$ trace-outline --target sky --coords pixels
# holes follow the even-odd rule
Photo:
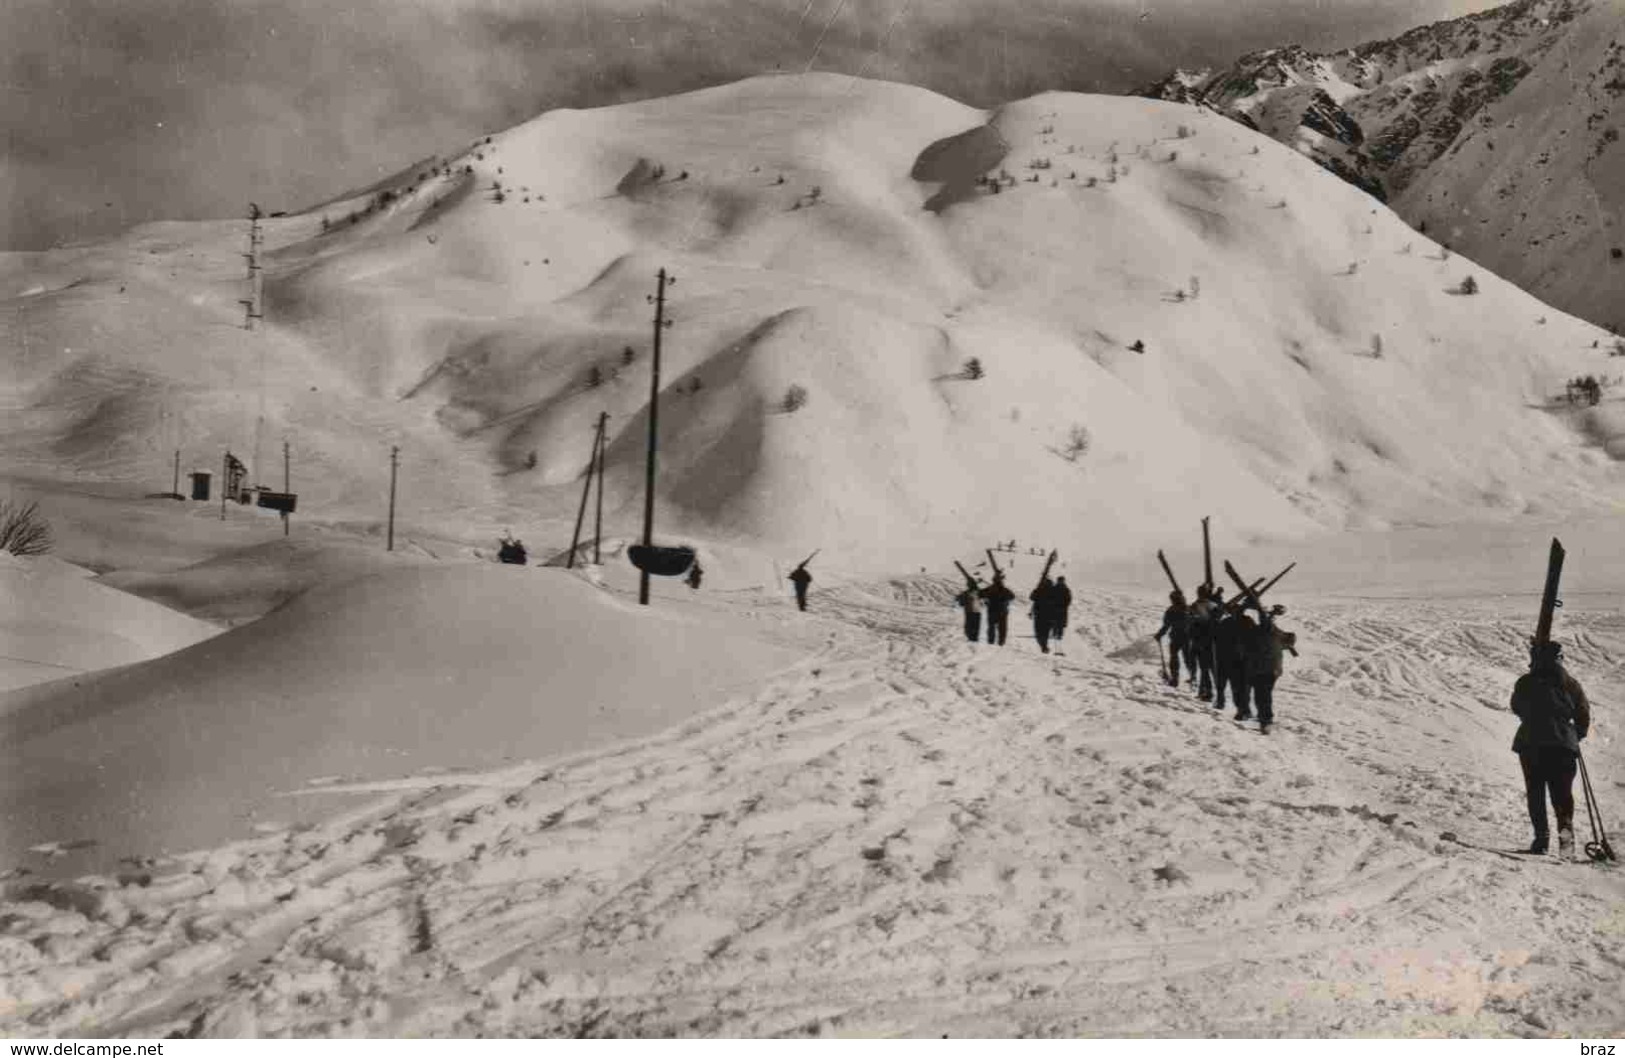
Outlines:
[[[662,95],[774,71],[833,71],[912,82],[980,107],[1050,89],[1121,93],[1148,84],[1172,68],[1220,64],[1258,48],[1294,43],[1325,50],[1388,37],[1414,26],[1498,6],[1483,0],[147,0],[5,0],[0,5],[0,119],[0,249],[39,249],[108,235],[149,220],[240,216],[250,200],[270,209],[300,209],[557,106],[586,107]]]

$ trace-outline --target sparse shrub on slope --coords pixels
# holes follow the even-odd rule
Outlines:
[[[985,371],[978,357],[970,357],[963,363],[961,375],[965,380],[978,380],[984,377]]]
[[[799,384],[792,384],[787,390],[781,401],[780,408],[784,413],[793,413],[806,405],[808,398],[808,391]]]
[[[1087,428],[1079,424],[1074,424],[1069,431],[1067,439],[1061,450],[1061,455],[1070,462],[1075,462],[1089,451],[1092,441],[1091,436]]]
[[[1477,294],[1479,289],[1475,279],[1472,275],[1468,275],[1462,281],[1458,288],[1458,292],[1462,295],[1473,295]]]
[[[0,550],[21,556],[43,555],[50,551],[52,544],[52,537],[49,525],[39,512],[37,502],[21,505],[0,501]]]

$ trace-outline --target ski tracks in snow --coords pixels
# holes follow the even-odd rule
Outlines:
[[[896,584],[822,592],[808,617],[828,631],[823,649],[752,691],[662,735],[600,752],[497,772],[377,784],[373,803],[313,829],[203,853],[169,876],[12,888],[0,915],[0,1014],[24,1034],[710,1035],[957,1034],[1244,1035],[1618,1033],[1625,1024],[1625,889],[1614,872],[1482,853],[1437,840],[1443,830],[1510,843],[1525,832],[1505,700],[1513,624],[1382,605],[1329,606],[1299,627],[1304,651],[1277,688],[1278,731],[1265,738],[1158,679],[1143,642],[1154,608],[1112,596],[1080,603],[1060,655],[1039,656],[1014,612],[1010,646],[968,645],[936,592]],[[1619,624],[1602,617],[1576,640],[1597,661],[1623,654]]]

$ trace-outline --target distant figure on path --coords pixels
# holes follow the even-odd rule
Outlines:
[[[973,643],[978,642],[980,635],[982,615],[981,589],[976,584],[968,584],[965,590],[956,597],[956,602],[964,611],[966,639]]]
[[[981,593],[986,606],[987,624],[987,644],[1005,645],[1008,632],[1008,615],[1009,607],[1015,596],[1013,592],[1005,585],[1002,572],[996,572],[991,583]]]
[[[690,567],[689,573],[685,579],[685,583],[692,589],[698,589],[701,585],[703,574],[703,570],[700,564],[696,559]]]
[[[808,586],[813,578],[810,573],[803,565],[797,567],[788,578],[793,583],[796,600],[799,610],[804,612],[806,608]]]
[[[1169,685],[1177,688],[1179,681],[1179,661],[1187,646],[1188,624],[1188,612],[1185,598],[1179,590],[1170,592],[1170,605],[1165,612],[1162,626],[1153,636],[1160,641],[1167,634],[1169,642]]]
[[[1574,810],[1573,784],[1582,741],[1588,733],[1590,718],[1589,702],[1580,684],[1563,667],[1561,645],[1551,642],[1531,647],[1530,670],[1515,681],[1510,707],[1521,721],[1511,747],[1518,754],[1525,782],[1529,816],[1534,830],[1534,840],[1528,852],[1542,855],[1548,850],[1549,836],[1546,800],[1548,790],[1557,822],[1560,857],[1571,860],[1574,850],[1573,818]]]

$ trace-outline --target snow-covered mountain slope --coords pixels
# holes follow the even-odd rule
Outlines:
[[[1347,180],[1389,203],[1408,222],[1557,307],[1602,324],[1625,330],[1625,77],[1625,7],[1611,0],[1519,0],[1489,11],[1421,27],[1397,38],[1321,55],[1294,45],[1251,53],[1223,71],[1177,72],[1147,89],[1145,95],[1212,108],[1297,149]]]
[[[910,86],[815,75],[762,78],[653,102],[546,114],[340,202],[266,223],[264,325],[242,330],[244,221],[143,227],[112,243],[0,262],[5,363],[0,431],[14,470],[38,482],[167,483],[172,450],[207,470],[230,445],[260,482],[280,486],[278,441],[292,441],[300,524],[380,532],[391,443],[402,446],[402,525],[467,538],[509,527],[560,544],[569,538],[596,416],[610,414],[606,518],[614,534],[633,535],[641,515],[652,295],[658,268],[675,272],[663,349],[659,502],[661,534],[798,555],[819,545],[848,568],[905,569],[1005,536],[1100,552],[1139,550],[1213,513],[1242,535],[1611,508],[1620,491],[1618,419],[1545,407],[1569,376],[1613,368],[1605,335],[1418,236],[1384,208],[1295,153],[1217,117],[1146,99],[1047,94],[985,114]],[[784,409],[792,386],[807,394],[804,407]],[[1480,293],[1455,293],[1470,274]]]

